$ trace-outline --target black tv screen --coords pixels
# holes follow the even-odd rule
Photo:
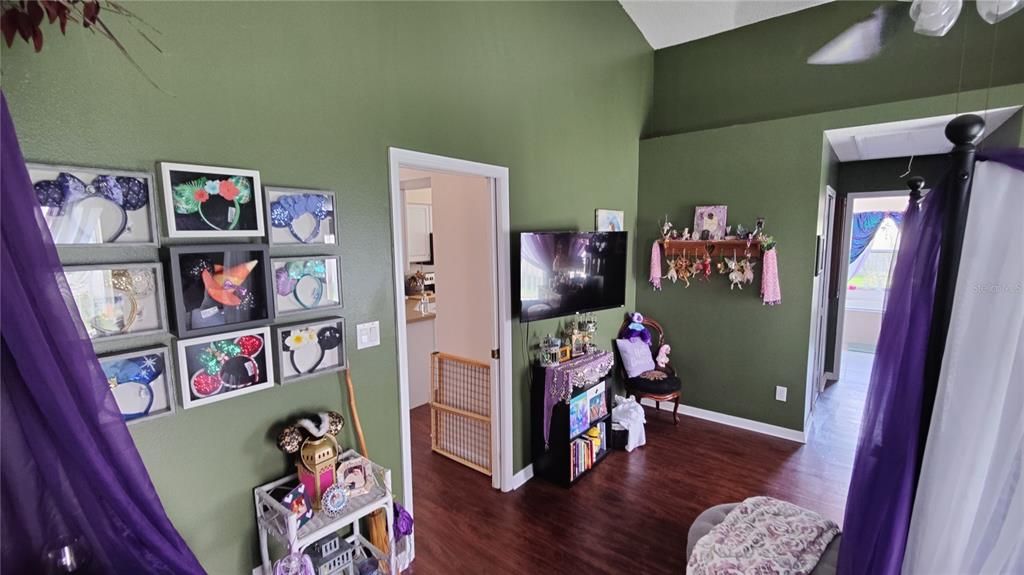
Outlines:
[[[537,232],[520,234],[520,321],[531,321],[623,306],[625,302],[627,232]]]

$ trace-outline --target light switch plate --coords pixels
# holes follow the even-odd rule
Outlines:
[[[357,349],[363,349],[380,345],[380,334],[379,321],[357,324]]]
[[[780,386],[777,386],[776,389],[775,400],[782,402],[786,402],[787,400],[788,388]]]

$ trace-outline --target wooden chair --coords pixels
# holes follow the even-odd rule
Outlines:
[[[681,393],[681,382],[672,366],[670,361],[665,368],[656,367],[656,371],[664,372],[667,376],[662,379],[649,379],[642,377],[629,378],[625,372],[621,361],[619,361],[620,371],[627,395],[631,395],[639,401],[644,398],[653,400],[659,410],[661,401],[674,401],[673,419],[674,424],[678,425],[678,410]],[[642,323],[651,333],[651,349],[652,357],[656,358],[659,348],[665,344],[664,331],[660,324],[651,318],[645,317]],[[620,335],[632,321],[628,316],[619,329]]]

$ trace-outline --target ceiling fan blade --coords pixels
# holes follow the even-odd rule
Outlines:
[[[881,52],[893,28],[893,21],[898,9],[889,5],[882,5],[872,12],[870,16],[851,26],[831,40],[809,57],[807,63],[813,65],[837,65],[861,62],[874,58]]]
[[[955,24],[962,10],[963,0],[913,0],[909,13],[911,18],[915,23],[914,32],[927,36],[938,37],[944,36]]]
[[[977,0],[977,9],[981,17],[987,22],[991,24],[995,24],[1005,19],[1021,10],[1024,6],[1024,0]]]

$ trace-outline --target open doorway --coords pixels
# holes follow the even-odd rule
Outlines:
[[[413,485],[421,486],[428,503],[446,501],[452,487],[460,482],[486,482],[506,492],[512,488],[511,387],[511,304],[509,286],[508,172],[506,168],[392,148],[389,152],[399,377],[404,502],[414,515]],[[428,522],[417,521],[417,531],[429,532]]]

